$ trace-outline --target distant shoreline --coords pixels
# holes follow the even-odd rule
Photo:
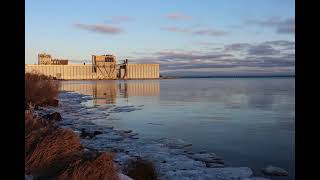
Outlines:
[[[196,76],[198,77],[193,76],[189,76],[173,77],[161,77],[158,79],[182,79],[199,78],[281,78],[288,77],[295,78],[295,75],[289,76],[289,75],[287,76]]]
[[[123,81],[138,80],[158,80],[175,79],[197,79],[214,78],[240,78],[238,79],[243,78],[295,78],[295,76],[202,76],[196,77],[190,76],[186,76],[184,77],[164,77],[149,79],[108,79],[108,81],[112,81],[119,80]],[[73,79],[67,80],[57,79],[55,80],[62,81],[102,81],[103,79],[100,80],[96,79],[87,80],[83,79],[84,80],[78,79],[71,80]]]

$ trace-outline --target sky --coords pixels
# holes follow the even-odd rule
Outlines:
[[[295,0],[230,0],[226,1],[218,0],[121,0],[114,1],[108,0],[57,0],[53,1],[47,0],[25,0],[25,64],[33,64],[37,62],[37,54],[44,52],[50,54],[55,58],[67,58],[72,63],[91,63],[91,55],[116,54],[119,63],[126,58],[131,63],[160,63],[160,75],[181,76],[241,75],[295,75]]]

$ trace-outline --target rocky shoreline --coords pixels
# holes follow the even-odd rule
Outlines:
[[[205,152],[194,153],[188,148],[192,145],[178,139],[149,139],[143,138],[130,130],[119,130],[109,126],[103,126],[95,124],[95,122],[108,119],[110,115],[100,110],[96,107],[87,107],[81,103],[92,99],[92,97],[72,92],[61,92],[59,95],[59,107],[52,107],[40,108],[35,112],[41,117],[57,112],[61,115],[61,121],[58,121],[59,126],[71,129],[81,137],[81,144],[89,150],[106,151],[115,152],[115,156],[114,161],[123,169],[128,161],[132,159],[146,159],[152,161],[156,168],[160,180],[170,179],[174,180],[187,179],[193,179],[200,180],[205,179],[228,180],[243,179],[262,180],[268,178],[258,177],[254,177],[252,170],[248,167],[228,167],[222,158],[213,153]],[[115,112],[120,107],[112,107]]]

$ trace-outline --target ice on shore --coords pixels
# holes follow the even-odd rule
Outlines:
[[[59,95],[60,107],[42,109],[40,113],[59,112],[62,116],[61,126],[73,129],[79,136],[84,129],[88,134],[98,130],[100,133],[90,138],[84,138],[80,141],[85,147],[102,151],[110,151],[115,152],[115,160],[122,169],[130,159],[141,158],[154,162],[160,180],[175,179],[179,180],[186,179],[200,180],[205,179],[228,180],[252,178],[253,172],[249,167],[225,167],[224,160],[213,153],[207,152],[194,153],[189,151],[188,147],[193,145],[180,139],[165,138],[150,140],[140,139],[138,134],[128,130],[118,130],[108,126],[95,125],[95,121],[106,117],[105,112],[99,111],[98,107],[93,107],[87,108],[82,102],[91,99],[89,97],[74,93],[64,92]],[[139,109],[132,106],[128,107],[113,107],[111,112],[126,112]]]

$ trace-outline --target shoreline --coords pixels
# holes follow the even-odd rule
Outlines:
[[[72,129],[76,133],[80,135],[82,129],[90,133],[97,131],[101,133],[92,138],[81,138],[81,143],[87,148],[102,151],[111,151],[116,153],[115,161],[123,170],[123,167],[129,159],[142,158],[153,161],[155,165],[160,179],[179,179],[183,178],[206,179],[231,179],[235,178],[242,179],[248,178],[253,179],[255,178],[252,170],[248,167],[226,167],[224,160],[220,157],[213,153],[207,152],[194,153],[189,150],[190,144],[178,139],[170,139],[164,138],[161,140],[147,140],[140,137],[135,133],[130,130],[117,130],[112,127],[104,127],[96,125],[93,121],[100,120],[104,120],[111,114],[106,114],[95,107],[87,107],[81,103],[92,99],[92,97],[72,92],[59,92],[59,107],[53,107],[40,108],[37,112],[41,116],[48,113],[57,112],[61,114],[63,120],[59,124],[60,127]]]

